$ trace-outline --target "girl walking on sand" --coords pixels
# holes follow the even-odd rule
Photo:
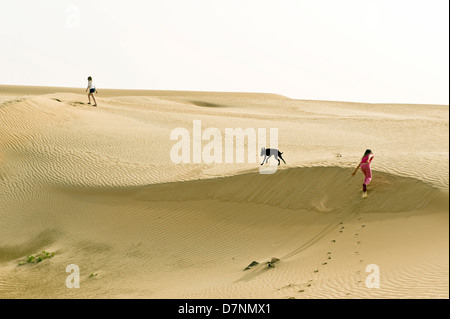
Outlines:
[[[352,174],[354,176],[360,167],[365,176],[365,179],[363,185],[363,198],[367,198],[367,186],[370,182],[372,178],[372,174],[370,165],[372,160],[374,156],[371,150],[367,149],[364,154],[359,164],[355,170]]]
[[[91,95],[93,99],[93,100],[95,104],[92,106],[96,107],[97,105],[95,98],[94,93],[97,93],[97,91],[94,85],[93,86],[92,78],[90,75],[88,78],[88,86],[86,90],[86,93],[89,90],[88,96],[89,102],[88,104],[91,104]]]

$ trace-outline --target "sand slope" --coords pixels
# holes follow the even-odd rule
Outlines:
[[[293,100],[272,94],[101,90],[98,96],[99,108],[89,107],[82,89],[2,86],[0,92],[0,298],[399,298],[448,298],[448,211],[448,141],[449,135],[448,106],[430,105],[391,105]],[[202,128],[279,128],[279,148],[287,162],[273,175],[258,174],[259,164],[175,164],[170,161],[170,131],[179,126],[192,130],[192,120],[202,120]],[[367,200],[361,199],[362,174],[352,177],[351,173],[362,153],[368,146],[375,152],[374,175]],[[81,269],[81,288],[67,289],[65,267],[76,263]],[[20,260],[41,250],[55,252],[55,257],[37,264],[18,266]],[[365,284],[369,263],[380,266],[380,289],[368,289]],[[271,268],[266,264],[274,257],[280,260]],[[243,271],[254,260],[260,264]]]

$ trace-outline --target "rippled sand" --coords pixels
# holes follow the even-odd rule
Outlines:
[[[425,105],[371,104],[294,100],[270,94],[157,91],[100,90],[97,109],[88,104],[83,89],[7,86],[0,86],[0,298],[449,298],[449,274],[448,186],[449,178],[449,106]],[[259,174],[259,163],[229,164],[175,164],[170,160],[171,131],[180,126],[192,132],[193,120],[201,120],[202,128],[215,127],[223,133],[226,128],[278,128],[278,143],[285,161],[273,175]],[[362,173],[350,176],[366,148],[371,148],[376,155],[372,165],[374,172],[367,199],[361,199]],[[66,267],[69,263],[79,265],[81,275],[80,289],[66,289]],[[380,271],[380,288],[366,288],[366,266],[376,264]],[[55,252],[55,257],[36,264],[18,265],[25,257],[43,250]],[[270,267],[266,264],[273,258],[280,259]],[[253,260],[259,263],[244,271]]]

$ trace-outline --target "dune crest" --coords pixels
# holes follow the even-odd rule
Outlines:
[[[263,175],[253,172],[232,176],[201,180],[150,185],[137,192],[135,198],[139,200],[150,201],[183,201],[209,199],[225,202],[248,203],[278,207],[285,209],[304,209],[320,213],[343,213],[356,212],[361,213],[406,212],[420,209],[428,205],[439,194],[439,190],[417,179],[396,176],[391,174],[380,172],[373,172],[378,177],[371,185],[370,200],[359,200],[359,192],[361,188],[356,177],[351,176],[352,170],[338,167],[304,167],[283,169],[273,175]]]

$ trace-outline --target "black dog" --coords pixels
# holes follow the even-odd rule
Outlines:
[[[263,162],[260,164],[263,165],[265,161],[267,163],[269,159],[272,155],[274,156],[277,161],[278,159],[278,165],[280,165],[280,161],[279,157],[286,164],[285,160],[281,157],[283,153],[276,149],[267,148],[267,150],[264,146],[261,150],[261,152],[260,156],[264,156]]]

